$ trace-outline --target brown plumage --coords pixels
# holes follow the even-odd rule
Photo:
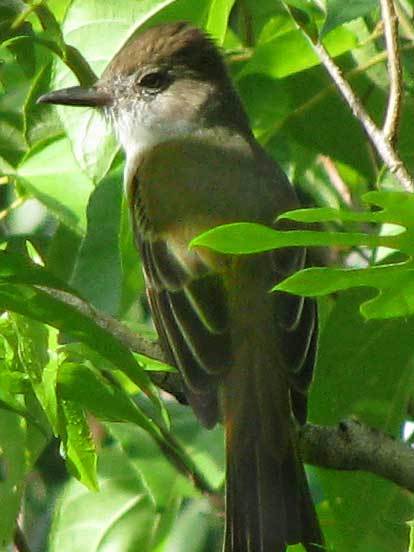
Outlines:
[[[220,224],[246,220],[272,226],[278,214],[299,205],[286,176],[254,139],[244,109],[231,83],[221,54],[203,32],[183,22],[154,27],[133,40],[114,58],[92,91],[71,89],[50,94],[43,101],[76,104],[104,105],[127,155],[125,180],[136,240],[142,258],[152,313],[167,360],[182,372],[188,400],[202,424],[210,428],[221,419],[225,427],[227,460],[225,552],[284,552],[289,544],[302,542],[308,552],[318,552],[324,545],[296,444],[294,423],[306,421],[306,398],[313,371],[317,334],[316,309],[314,301],[268,291],[279,280],[306,265],[306,251],[295,249],[245,256],[225,256],[203,248],[189,249],[190,240],[203,231]]]

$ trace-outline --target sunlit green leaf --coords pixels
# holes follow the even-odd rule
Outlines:
[[[56,385],[58,368],[57,351],[57,332],[53,329],[49,329],[40,323],[20,315],[14,315],[13,320],[17,331],[19,359],[31,383],[36,396],[44,411],[47,416],[55,434],[58,435],[58,422],[56,390]]]
[[[384,235],[350,232],[331,232],[315,230],[277,231],[265,226],[248,223],[237,223],[214,228],[195,238],[191,243],[192,247],[206,246],[227,254],[249,254],[288,246],[332,246],[341,247],[364,246],[373,248],[386,247],[397,250],[408,256],[414,255],[414,200],[412,194],[397,192],[371,192],[362,196],[365,201],[382,208],[378,211],[356,212],[331,208],[305,209],[285,213],[278,218],[308,223],[337,221],[391,224],[401,227],[394,235]],[[413,291],[414,287],[414,276],[412,263],[409,258],[406,262],[389,265],[381,265],[363,269],[311,268],[295,273],[277,285],[273,290],[288,292],[306,296],[317,296],[335,292],[353,287],[375,287],[381,292],[373,299],[361,306],[361,313],[368,318],[389,318],[401,316],[408,316],[414,313]]]
[[[205,28],[208,33],[216,39],[219,44],[223,43],[227,28],[229,15],[234,4],[235,0],[211,0],[208,17]]]
[[[406,523],[409,525],[410,530],[409,547],[408,552],[414,552],[414,524],[412,520]]]
[[[91,433],[83,411],[76,402],[69,400],[61,400],[61,418],[60,423],[62,427],[64,451],[67,464],[69,468],[78,480],[91,490],[98,491],[97,470],[97,456]]]
[[[305,38],[300,30],[294,30],[277,36],[272,40],[260,45],[255,51],[251,59],[245,66],[239,77],[257,73],[262,74],[279,79],[295,73],[303,71],[320,63],[320,61]],[[337,56],[353,48],[357,45],[357,40],[354,34],[350,31],[341,27],[327,37],[325,45],[332,56]]]
[[[18,176],[22,185],[53,212],[57,218],[79,233],[86,233],[86,206],[93,187],[91,180],[81,172],[73,157],[68,140],[60,139],[35,151],[21,163],[18,169]]]

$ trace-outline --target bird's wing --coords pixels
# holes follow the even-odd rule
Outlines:
[[[301,423],[305,423],[307,415],[307,394],[309,386],[312,380],[316,354],[318,328],[316,303],[314,299],[301,297],[284,293],[276,292],[274,296],[274,311],[281,333],[282,353],[288,370],[291,389],[292,408],[296,418]],[[304,269],[308,265],[306,249],[301,248],[289,248],[282,250],[277,250],[270,253],[274,276],[275,284],[298,270]]]
[[[142,236],[139,239],[139,247],[142,258],[146,279],[147,293],[159,338],[168,362],[179,369],[184,379],[187,397],[200,420],[205,425],[211,428],[217,421],[219,416],[217,400],[218,377],[226,371],[231,362],[231,349],[228,328],[226,300],[221,277],[209,270],[195,252],[187,251],[179,257],[170,249],[165,241],[146,238]]]

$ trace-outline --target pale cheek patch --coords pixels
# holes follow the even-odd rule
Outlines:
[[[190,136],[196,133],[196,130],[192,124],[180,119],[172,121],[160,122],[149,108],[150,107],[140,105],[139,113],[135,112],[127,112],[121,111],[117,117],[113,119],[113,123],[117,136],[126,155],[126,163],[124,173],[124,190],[127,194],[131,183],[136,174],[136,172],[143,154],[153,148],[160,144],[178,137]]]

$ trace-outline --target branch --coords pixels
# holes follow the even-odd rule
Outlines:
[[[165,362],[164,355],[158,342],[142,337],[114,318],[76,296],[64,291],[41,286],[36,286],[44,292],[68,306],[77,310],[78,312],[92,320],[100,327],[112,335],[121,342],[124,346],[132,351],[146,356],[150,358],[161,362]],[[186,402],[183,391],[181,376],[177,373],[161,371],[149,371],[148,374],[151,379],[158,387],[171,394],[181,403]]]
[[[388,435],[354,420],[346,420],[333,427],[308,424],[299,430],[299,440],[303,458],[307,463],[322,467],[339,470],[354,471],[364,471],[373,473],[402,487],[414,492],[414,451],[403,442],[394,439]]]
[[[388,70],[390,82],[390,86],[387,109],[383,129],[384,138],[392,144],[395,143],[398,129],[401,110],[402,88],[402,72],[398,38],[398,19],[395,11],[394,0],[381,0],[381,7],[386,46],[388,54]]]
[[[334,427],[307,424],[298,430],[300,447],[304,461],[317,466],[339,470],[350,470],[371,472],[391,481],[409,490],[414,491],[414,451],[404,443],[354,420],[347,420]],[[56,299],[75,309],[92,320],[134,351],[163,362],[163,355],[158,343],[139,336],[118,321],[75,296],[63,291],[42,287],[41,289]],[[180,375],[166,372],[158,373],[164,379],[162,387],[182,401],[183,393]],[[206,493],[206,485],[195,481],[197,487]],[[157,373],[149,372],[150,377]],[[216,495],[210,490],[207,494]],[[173,376],[172,380],[167,378]]]
[[[414,192],[414,181],[394,148],[385,136],[382,130],[378,128],[347,81],[343,77],[339,68],[335,63],[323,45],[319,42],[313,43],[313,48],[331,76],[337,87],[347,102],[355,116],[361,123],[376,149],[386,165],[399,181],[404,189],[409,192]]]
[[[395,176],[406,191],[414,192],[414,180],[408,172],[403,162],[399,156],[396,150],[386,137],[382,129],[378,127],[365,109],[360,100],[342,74],[341,70],[335,63],[326,49],[319,40],[314,40],[305,27],[295,16],[289,6],[285,4],[287,9],[298,26],[302,31],[322,63],[334,82],[337,88],[348,104],[356,118],[360,121],[368,136],[385,164]]]
[[[158,343],[154,341],[142,337],[132,331],[126,326],[111,316],[92,306],[89,302],[85,301],[74,295],[65,291],[50,288],[43,286],[37,286],[39,289],[70,307],[75,308],[78,312],[92,320],[101,328],[110,333],[128,348],[135,352],[142,354],[156,360],[163,361],[163,353]]]

